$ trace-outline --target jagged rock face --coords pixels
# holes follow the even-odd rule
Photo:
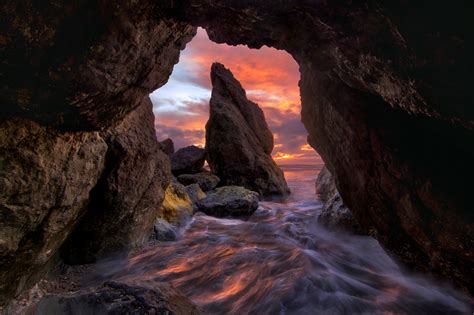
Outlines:
[[[0,19],[2,26],[0,30],[0,49],[2,56],[2,67],[0,79],[0,120],[21,116],[63,129],[84,130],[97,130],[113,125],[134,108],[140,105],[142,98],[166,83],[174,65],[178,60],[179,52],[195,33],[195,28],[186,24],[163,18],[158,7],[158,1],[147,0],[138,2],[129,0],[94,2],[84,0],[71,2],[66,1],[40,2],[29,0],[20,2],[7,0],[0,5]]]
[[[17,119],[0,124],[0,291],[0,305],[9,297],[29,286],[37,279],[85,211],[90,192],[96,184],[104,168],[107,146],[105,140],[96,132],[78,132],[60,133],[24,119]]]
[[[206,147],[208,154],[207,159],[212,172],[216,174],[221,180],[221,185],[233,185],[242,186],[258,192],[262,195],[286,195],[289,191],[283,173],[272,159],[271,154],[273,147],[273,136],[266,123],[263,111],[254,103],[247,99],[245,91],[230,71],[220,64],[214,63],[211,70],[211,79],[213,87],[210,103],[210,115],[206,127]]]
[[[474,230],[471,201],[466,191],[473,177],[474,143],[474,119],[473,95],[470,87],[473,49],[471,19],[472,11],[463,0],[448,4],[439,0],[426,5],[417,6],[410,2],[330,1],[269,1],[189,0],[176,3],[170,12],[193,24],[205,27],[211,39],[219,43],[244,44],[257,48],[267,45],[288,51],[300,65],[301,78],[302,119],[309,133],[309,143],[318,150],[336,180],[339,192],[363,228],[371,231],[390,250],[412,266],[440,274],[467,288],[472,289],[474,247],[472,237]]]
[[[62,248],[62,256],[67,263],[90,263],[109,254],[139,245],[148,239],[152,232],[154,224],[160,213],[159,209],[164,197],[164,193],[171,179],[169,161],[168,157],[161,151],[160,146],[156,139],[154,127],[154,116],[149,98],[145,98],[142,105],[136,110],[129,114],[121,123],[104,134],[108,147],[105,164],[105,169],[98,184],[92,191],[86,214]]]
[[[331,229],[339,229],[355,233],[361,233],[362,231],[359,225],[353,216],[351,212],[344,203],[335,185],[334,178],[327,168],[324,166],[318,175],[315,186],[317,195],[324,205],[318,217],[318,223],[319,223]]]

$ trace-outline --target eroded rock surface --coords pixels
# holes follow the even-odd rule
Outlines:
[[[140,281],[109,281],[94,289],[80,291],[75,293],[59,294],[53,294],[45,296],[32,311],[32,314],[39,315],[47,314],[52,315],[106,314],[153,314],[157,315],[162,314],[174,314],[178,315],[199,314],[203,314],[201,310],[188,299],[170,285],[163,283]]]
[[[98,181],[104,167],[107,146],[105,140],[96,132],[76,132],[62,133],[41,126],[36,123],[22,119],[0,123],[0,297],[0,305],[8,298],[32,284],[40,277],[46,266],[84,213],[91,191]]]
[[[201,172],[205,162],[206,158],[206,150],[193,145],[180,149],[171,155],[171,169],[174,175],[177,176],[183,174],[192,174],[196,173]]]
[[[140,1],[120,0],[112,2],[38,2],[30,0],[22,2],[7,0],[0,5],[0,19],[3,25],[0,29],[2,64],[0,80],[0,120],[21,116],[63,129],[82,130],[97,130],[114,125],[140,104],[143,98],[167,82],[173,67],[178,61],[180,51],[195,33],[195,28],[188,24],[165,18],[158,7],[159,1],[148,0]]]
[[[230,71],[221,64],[213,63],[211,71],[211,77],[213,88],[210,103],[210,116],[206,126],[206,148],[208,152],[207,159],[212,172],[216,174],[221,180],[221,185],[233,185],[242,186],[258,192],[262,195],[285,195],[289,192],[283,173],[270,156],[273,149],[273,136],[267,125],[263,112],[256,104],[247,99],[245,91]]]
[[[209,215],[219,217],[229,217],[249,216],[255,212],[258,207],[259,194],[255,192],[239,186],[224,186],[208,193],[206,197],[202,199],[198,202],[198,209],[203,212]]]
[[[154,119],[151,102],[147,96],[139,108],[131,113],[117,126],[104,133],[107,142],[106,167],[97,186],[92,190],[87,212],[75,230],[62,249],[62,257],[69,263],[90,263],[109,254],[129,249],[144,243],[152,232],[154,223],[160,213],[159,209],[164,197],[164,193],[171,179],[168,157],[162,152],[156,139],[154,127]]]
[[[316,182],[316,191],[320,200],[325,204],[318,218],[318,222],[329,228],[343,229],[344,230],[355,233],[363,233],[359,225],[348,208],[344,203],[336,187],[333,176],[325,166],[318,175]]]

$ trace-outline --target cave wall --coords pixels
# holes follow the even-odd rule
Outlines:
[[[299,64],[301,75],[302,118],[309,134],[309,143],[318,150],[333,175],[343,198],[363,227],[406,262],[416,268],[438,273],[473,292],[469,282],[473,277],[473,216],[466,191],[473,174],[473,101],[469,81],[472,70],[472,6],[466,1],[420,1],[415,4],[407,1],[329,1],[309,0],[253,1],[247,0],[125,1],[26,1],[5,1],[0,4],[0,51],[2,55],[0,82],[1,161],[0,165],[2,236],[0,247],[2,300],[28,287],[73,230],[86,231],[79,218],[111,230],[110,209],[95,215],[89,211],[99,205],[124,209],[121,204],[143,210],[139,203],[113,193],[118,177],[123,184],[132,173],[128,166],[146,170],[156,167],[156,174],[166,173],[166,164],[143,157],[134,162],[133,149],[142,147],[143,143],[126,144],[127,134],[133,139],[137,129],[125,127],[114,140],[110,137],[145,100],[145,96],[166,82],[182,48],[193,36],[196,26],[204,26],[213,40],[220,43],[243,44],[256,48],[266,45],[288,51]],[[101,243],[84,249],[72,237],[70,247],[92,252],[92,260],[108,252]],[[135,228],[125,227],[131,233],[122,240],[136,242]],[[102,189],[109,190],[111,199],[95,199]],[[166,181],[166,176],[146,177],[147,181],[159,180],[158,188]],[[138,185],[143,193],[131,193],[137,198],[148,194],[144,186]],[[134,191],[130,185],[125,185],[123,192]],[[19,233],[15,240],[8,231]],[[62,250],[66,258],[68,245]]]
[[[472,209],[466,192],[473,174],[474,146],[473,119],[474,115],[473,98],[469,85],[472,68],[472,5],[466,1],[454,1],[448,5],[441,1],[396,2],[380,1],[273,1],[187,0],[168,6],[169,13],[193,24],[204,27],[213,41],[234,45],[243,44],[256,48],[266,45],[288,51],[299,64],[301,74],[300,87],[302,106],[302,120],[309,134],[308,141],[321,155],[335,179],[342,197],[364,229],[379,239],[386,248],[412,267],[441,275],[472,292],[474,248],[472,235],[474,230]]]
[[[180,52],[195,33],[195,27],[164,17],[154,1],[50,1],[3,1],[0,5],[0,103],[0,306],[35,283],[60,256],[70,263],[92,262],[113,252],[127,250],[142,243],[152,232],[152,228],[171,175],[168,160],[161,152],[154,132],[154,118],[148,94],[166,83]]]

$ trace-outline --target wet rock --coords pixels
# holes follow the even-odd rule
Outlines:
[[[255,192],[239,186],[224,186],[208,193],[206,197],[198,202],[198,209],[208,215],[219,217],[236,216],[236,217],[243,216],[249,216],[254,213],[258,206],[259,195]]]
[[[200,188],[199,184],[192,184],[185,187],[191,200],[193,204],[193,208],[197,203],[198,201],[206,197],[206,193],[202,191],[201,186]]]
[[[206,148],[208,152],[208,162],[212,172],[216,174],[221,180],[221,185],[239,185],[258,192],[262,195],[287,195],[289,191],[283,173],[273,160],[271,154],[273,147],[273,136],[267,125],[263,112],[256,104],[247,99],[245,91],[230,71],[221,64],[213,63],[211,73],[211,78],[213,86],[212,95],[210,102],[210,116],[206,126]]]
[[[105,164],[107,147],[106,142],[98,132],[61,132],[43,127],[29,120],[17,119],[0,124],[0,281],[0,306],[7,299],[33,284],[41,275],[48,263],[85,212],[91,191],[99,180]]]
[[[94,289],[87,290],[66,294],[53,294],[43,297],[31,312],[33,315],[64,315],[97,314],[180,314],[184,315],[191,314],[202,314],[202,311],[188,299],[175,289],[168,284],[143,281],[108,281],[101,286]]]
[[[173,182],[168,187],[165,192],[165,196],[162,204],[159,208],[158,217],[176,226],[180,226],[184,225],[186,221],[190,219],[193,213],[193,203],[186,189],[186,187],[179,183]]]
[[[183,174],[192,174],[197,173],[201,171],[204,165],[206,158],[206,150],[193,145],[186,147],[180,149],[171,155],[171,169],[174,175],[177,176]]]
[[[129,115],[115,127],[103,134],[107,141],[106,166],[99,182],[92,191],[86,213],[73,233],[62,247],[61,255],[66,262],[72,264],[90,263],[118,251],[125,251],[144,244],[148,239],[153,230],[153,225],[160,213],[159,209],[164,197],[164,193],[171,177],[168,157],[161,151],[155,135],[154,120],[151,103],[147,97],[141,106]]]
[[[162,151],[166,154],[168,155],[172,155],[175,151],[174,147],[174,143],[173,143],[172,139],[168,138],[159,143]]]
[[[316,182],[316,191],[320,200],[325,204],[318,218],[318,222],[329,228],[339,228],[353,233],[362,234],[362,229],[353,216],[351,212],[344,203],[335,185],[333,177],[325,165],[318,176]]]
[[[154,226],[154,238],[159,241],[173,241],[177,240],[177,234],[176,227],[175,227],[165,220],[163,219],[158,219]]]
[[[195,183],[199,185],[201,189],[205,192],[209,191],[213,189],[219,184],[220,180],[217,176],[209,172],[200,172],[202,173],[192,174],[187,174],[179,175],[177,178],[180,183],[186,186],[188,185],[195,184]]]

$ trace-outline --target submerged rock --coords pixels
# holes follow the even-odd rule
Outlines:
[[[273,160],[271,154],[273,147],[273,136],[267,125],[263,112],[256,104],[247,99],[245,91],[229,70],[221,64],[213,63],[211,73],[211,78],[213,86],[212,95],[210,102],[210,116],[206,126],[206,148],[208,152],[208,162],[212,172],[216,174],[221,180],[221,185],[239,185],[258,192],[262,195],[284,195],[290,193],[283,174],[283,173]]]
[[[177,240],[177,228],[165,220],[163,219],[158,219],[154,226],[154,238],[159,241],[173,241]]]
[[[355,233],[362,234],[362,229],[348,208],[344,203],[335,185],[334,179],[332,175],[325,165],[317,177],[316,184],[316,191],[320,199],[324,204],[322,211],[318,218],[318,222],[329,228],[338,228]]]
[[[173,143],[172,139],[168,138],[159,143],[162,151],[166,154],[168,155],[172,155],[175,151],[174,147],[174,143]]]
[[[176,182],[172,182],[168,187],[165,192],[165,196],[162,204],[159,209],[158,213],[158,217],[176,226],[180,226],[184,225],[186,221],[190,219],[193,213],[193,203],[187,191],[186,187],[181,184]]]
[[[197,173],[201,171],[204,165],[206,157],[206,150],[193,145],[180,149],[171,155],[171,169],[174,175],[177,176],[183,174],[192,174]]]
[[[187,174],[179,175],[177,178],[180,183],[186,186],[188,185],[195,184],[195,183],[199,185],[201,189],[205,192],[209,191],[213,189],[219,184],[220,180],[217,176],[209,172],[200,172],[202,173],[192,174]]]
[[[185,187],[191,200],[193,204],[193,206],[197,205],[197,202],[202,199],[206,197],[206,193],[203,191],[199,185],[200,184],[192,184]]]
[[[248,216],[254,213],[258,206],[258,193],[239,186],[224,186],[208,193],[206,197],[198,202],[198,209],[203,212],[209,215],[218,217],[237,216]]]
[[[179,314],[183,315],[194,314],[203,314],[200,309],[173,287],[165,283],[161,283],[142,281],[109,281],[96,288],[73,293],[55,294],[47,295],[40,300],[30,313],[34,315],[69,315],[92,314],[134,314],[138,315],[143,314]]]

